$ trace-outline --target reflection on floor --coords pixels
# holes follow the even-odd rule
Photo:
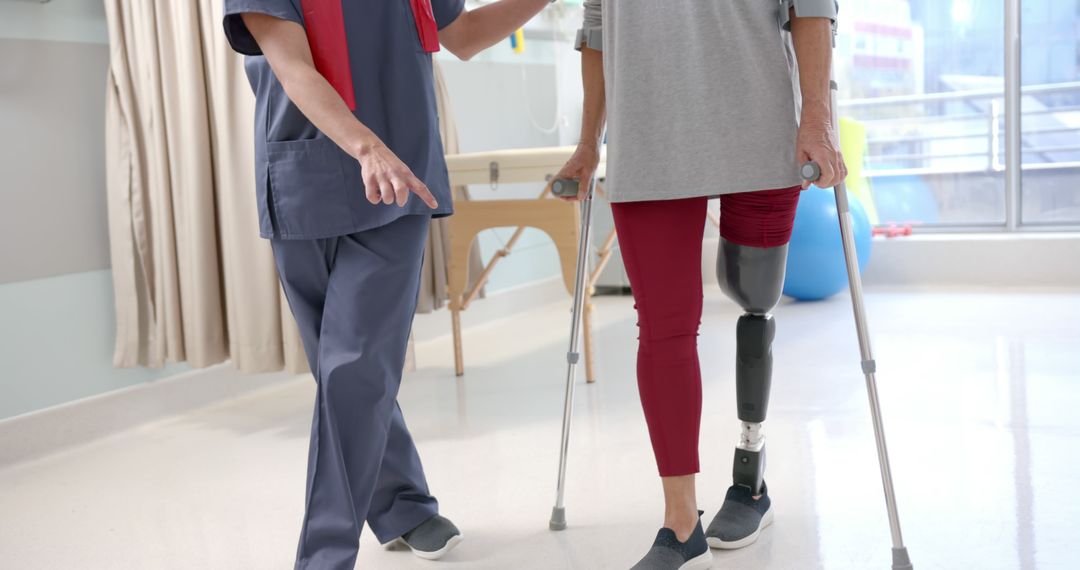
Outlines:
[[[880,371],[880,387],[905,535],[917,569],[1080,569],[1080,458],[1080,294],[969,292],[874,293],[867,299]],[[359,568],[580,569],[627,568],[646,550],[661,520],[661,497],[633,379],[635,326],[629,299],[607,297],[599,302],[597,334],[600,383],[578,389],[567,498],[570,529],[557,534],[546,530],[554,493],[568,315],[565,302],[467,331],[468,376],[454,380],[449,338],[419,346],[420,370],[407,377],[399,396],[443,509],[466,532],[466,542],[442,563],[423,562],[404,552],[383,550],[365,533]],[[289,569],[299,528],[312,384],[307,378],[289,384],[149,425],[79,449],[0,471],[0,567],[23,569]],[[716,568],[861,569],[889,567],[889,536],[848,300],[844,296],[821,304],[787,304],[779,308],[774,393],[767,429],[770,450],[769,481],[777,513],[775,525],[753,547],[717,555]],[[710,293],[699,341],[705,380],[700,506],[710,517],[719,506],[730,477],[730,458],[738,430],[733,407],[733,353],[735,306]]]

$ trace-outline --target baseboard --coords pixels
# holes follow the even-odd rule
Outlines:
[[[874,238],[870,260],[862,275],[865,286],[895,288],[944,287],[1068,289],[1080,288],[1080,233],[924,234],[890,239]],[[703,277],[706,283],[716,284],[714,267],[719,241],[717,237],[705,240],[702,264]]]
[[[1006,233],[1002,234],[927,234],[890,239],[874,239],[870,262],[862,275],[867,286],[901,286],[1027,288],[1080,288],[1080,233]]]
[[[462,315],[462,327],[467,328],[481,325],[509,317],[526,310],[565,299],[569,304],[570,296],[565,287],[561,276],[555,276],[488,294],[485,298],[474,301]],[[450,312],[445,308],[427,314],[417,315],[414,321],[413,330],[414,340],[418,343],[425,342],[452,335]]]
[[[242,374],[226,363],[118,390],[6,419],[0,421],[0,468],[49,455],[148,423],[179,414],[257,390],[274,387],[297,376],[291,373]]]

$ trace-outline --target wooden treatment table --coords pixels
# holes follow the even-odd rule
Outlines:
[[[560,259],[564,284],[568,292],[573,296],[580,226],[580,209],[577,203],[556,199],[550,195],[550,182],[574,152],[575,147],[569,146],[446,155],[451,185],[488,184],[542,182],[545,188],[536,199],[459,201],[455,203],[455,214],[449,218],[448,288],[452,321],[456,373],[459,377],[465,373],[460,315],[475,299],[500,260],[509,254],[527,226],[545,232],[553,240]],[[511,238],[489,261],[471,289],[466,290],[468,286],[468,258],[471,245],[479,233],[489,228],[517,226]],[[594,308],[591,299],[596,281],[610,258],[616,236],[613,229],[597,251],[598,259],[588,277],[583,318],[586,378],[588,382],[595,382],[591,321]],[[598,179],[603,180],[605,161],[602,155]]]

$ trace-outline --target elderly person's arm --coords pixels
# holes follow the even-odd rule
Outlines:
[[[789,1],[789,24],[799,68],[800,86],[802,97],[802,111],[796,149],[797,160],[800,164],[810,161],[816,162],[821,168],[821,176],[817,182],[818,187],[831,188],[843,181],[848,173],[840,152],[837,133],[834,128],[831,104],[832,27],[836,12],[834,0],[813,0],[802,2]]]
[[[588,189],[588,183],[598,166],[602,141],[599,140],[605,119],[605,89],[603,56],[600,44],[602,21],[601,0],[584,0],[585,14],[583,34],[579,39],[582,43],[579,47],[581,54],[582,81],[584,94],[581,132],[577,149],[571,158],[556,177],[582,180],[577,197],[568,199],[583,199]]]

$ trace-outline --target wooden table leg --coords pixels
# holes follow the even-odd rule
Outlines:
[[[462,341],[461,321],[460,312],[461,298],[460,296],[450,304],[450,309],[452,321],[453,341],[455,368],[455,374],[459,377],[464,375],[464,367]]]
[[[458,203],[457,212],[448,222],[450,245],[447,270],[447,287],[451,300],[450,307],[452,322],[456,376],[464,375],[463,340],[461,314],[479,293],[479,286],[468,287],[468,262],[471,244],[479,233],[487,229],[506,226],[519,228],[503,250],[487,264],[480,286],[490,273],[497,261],[509,251],[523,232],[523,227],[533,227],[545,232],[552,239],[562,261],[563,279],[568,291],[572,292],[578,239],[578,221],[574,213],[577,207],[573,204],[553,199],[527,200],[491,200],[469,201]]]

